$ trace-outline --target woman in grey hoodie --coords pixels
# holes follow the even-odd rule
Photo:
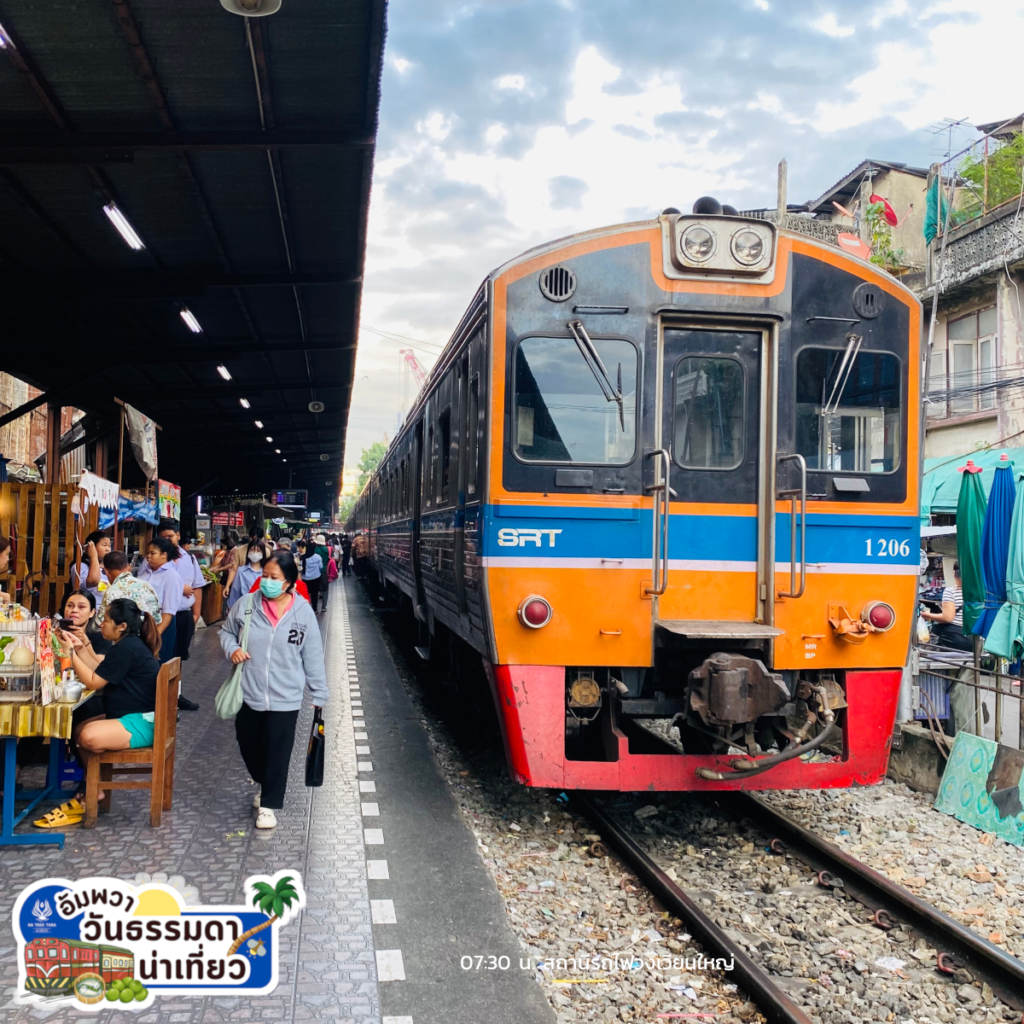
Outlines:
[[[296,724],[305,689],[309,688],[315,708],[323,705],[328,698],[322,640],[315,613],[308,602],[295,592],[299,569],[290,553],[278,550],[264,564],[259,592],[235,603],[220,632],[221,646],[234,665],[245,663],[242,679],[243,705],[235,720],[237,741],[249,774],[260,787],[253,802],[258,811],[256,828],[265,829],[276,827],[275,811],[283,807],[289,764],[294,742]],[[250,621],[246,652],[240,646],[247,613]]]

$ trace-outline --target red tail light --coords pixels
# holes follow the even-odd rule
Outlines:
[[[896,613],[892,606],[883,601],[871,601],[862,610],[861,619],[879,631],[888,631],[894,626],[896,619]]]
[[[519,606],[517,615],[520,621],[526,627],[535,629],[542,628],[551,620],[553,613],[551,606],[546,599],[537,595],[531,595],[523,600]]]

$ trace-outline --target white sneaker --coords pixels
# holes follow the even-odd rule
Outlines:
[[[260,808],[255,825],[256,829],[271,829],[276,827],[277,823],[276,817],[273,810],[266,808]]]
[[[257,809],[260,809],[261,794],[258,788],[253,798],[252,806]]]

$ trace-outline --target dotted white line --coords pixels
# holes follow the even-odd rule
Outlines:
[[[373,772],[373,767],[372,762],[368,761],[357,761],[357,771],[362,772]]]
[[[366,860],[367,877],[372,880],[389,880],[388,860]]]
[[[389,899],[382,900],[371,900],[371,917],[372,923],[381,925],[398,923],[393,901]]]
[[[375,954],[379,982],[406,980],[404,964],[401,950],[377,950]]]
[[[364,845],[384,845],[383,830],[375,828],[364,828]]]
[[[360,780],[359,783],[359,791],[362,793],[371,793],[376,792],[376,786],[374,781]]]

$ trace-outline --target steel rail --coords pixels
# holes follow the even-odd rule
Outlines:
[[[854,899],[875,912],[877,924],[879,912],[893,921],[901,921],[921,936],[942,955],[953,958],[957,966],[965,968],[978,979],[986,982],[1003,1002],[1017,1010],[1024,1010],[1024,961],[1006,952],[904,888],[750,793],[736,792],[734,797],[743,814],[753,820],[770,840],[781,840],[796,857],[819,873],[827,873]],[[773,850],[780,852],[777,843],[772,843]]]
[[[586,815],[649,889],[669,911],[683,920],[691,933],[713,956],[733,960],[733,969],[727,973],[757,1005],[769,1024],[812,1024],[811,1020],[771,979],[768,974],[745,953],[656,863],[629,834],[584,794],[578,792],[573,794],[573,802]]]

